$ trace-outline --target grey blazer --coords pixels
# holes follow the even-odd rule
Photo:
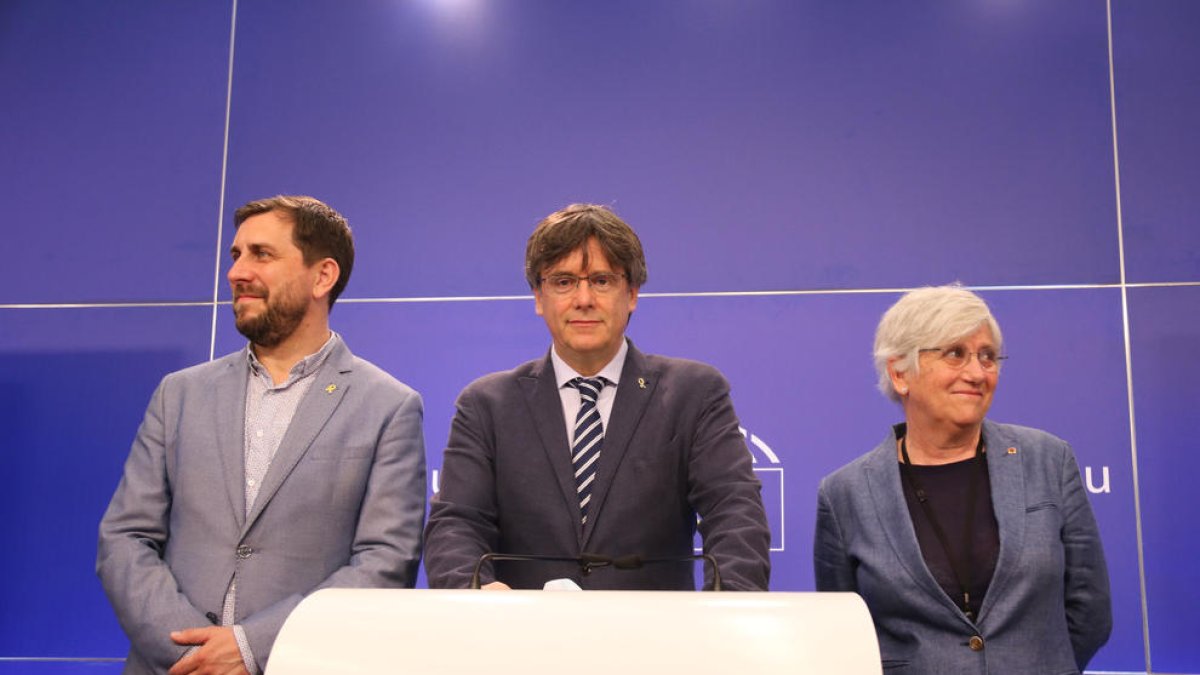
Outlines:
[[[728,383],[713,367],[697,362],[643,354],[629,346],[598,464],[587,526],[581,527],[565,422],[550,355],[509,371],[488,375],[469,385],[460,395],[445,454],[439,494],[433,500],[426,535],[426,569],[431,588],[466,587],[477,559],[486,552],[575,556],[585,552],[609,556],[671,557],[691,555],[698,514],[704,550],[716,557],[725,587],[744,590],[767,590],[769,577],[769,532],[757,479],[730,399]],[[693,563],[653,564],[634,570],[599,569],[584,577],[574,563],[516,563],[487,565],[482,583],[500,579],[515,588],[540,588],[549,578],[574,578],[586,589],[694,589]]]
[[[323,587],[412,587],[419,562],[426,492],[421,397],[372,364],[357,358],[339,340],[299,406],[269,468],[249,516],[244,515],[244,423],[247,370],[245,350],[168,375],[154,393],[127,460],[121,481],[99,527],[97,572],[131,645],[125,672],[162,672],[187,650],[169,640],[169,631],[210,625],[221,612],[224,596],[236,569],[238,573],[237,615],[260,667],[264,667],[275,638],[286,617],[305,595]]]
[[[1065,441],[1035,429],[985,421],[983,430],[995,516],[999,527],[1000,550],[995,571],[975,625],[970,621],[942,590],[925,564],[903,495],[893,432],[877,448],[825,478],[820,484],[814,552],[817,590],[858,592],[866,601],[875,623],[885,670],[890,673],[954,674],[987,673],[999,674],[1078,673],[1107,640],[1111,630],[1111,608],[1107,570],[1097,528],[1072,451]]]

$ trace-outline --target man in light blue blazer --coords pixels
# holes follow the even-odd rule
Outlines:
[[[237,327],[251,342],[243,351],[166,376],[154,394],[125,466],[123,477],[100,524],[97,572],[131,645],[126,673],[258,672],[264,669],[276,636],[291,610],[308,594],[323,587],[412,587],[420,556],[425,497],[422,402],[417,393],[351,352],[328,324],[330,308],[350,276],[354,245],[345,219],[323,203],[309,197],[278,197],[250,203],[238,210],[229,278]]]

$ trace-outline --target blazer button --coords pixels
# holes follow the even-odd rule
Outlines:
[[[253,550],[250,546],[243,545],[236,548],[236,555],[238,559],[247,559],[252,556]]]
[[[984,640],[980,636],[976,635],[971,637],[968,642],[969,648],[973,651],[978,652],[984,650]]]

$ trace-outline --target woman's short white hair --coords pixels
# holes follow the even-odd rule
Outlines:
[[[877,328],[874,345],[874,362],[878,377],[878,388],[889,399],[899,402],[901,398],[894,389],[888,373],[888,362],[893,358],[898,359],[893,366],[899,372],[906,372],[911,368],[918,373],[918,356],[921,349],[945,346],[970,335],[985,325],[990,328],[997,351],[1003,350],[1003,339],[999,326],[983,299],[956,283],[950,285],[920,288],[906,293],[884,313]]]

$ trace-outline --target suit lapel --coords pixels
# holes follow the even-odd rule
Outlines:
[[[902,488],[896,448],[896,437],[891,433],[880,446],[876,448],[867,464],[866,471],[869,489],[876,513],[886,536],[902,565],[920,590],[934,597],[951,609],[956,608],[929,570],[920,549]]]
[[[592,491],[588,523],[584,530],[581,545],[586,545],[598,521],[608,494],[635,432],[655,391],[658,380],[658,373],[649,370],[643,355],[630,342],[608,423],[605,427],[603,445],[597,466],[595,482]]]
[[[1023,546],[1025,522],[1025,495],[1023,463],[1024,448],[1019,447],[1016,441],[990,422],[984,421],[984,432],[993,507],[999,532],[1000,549],[994,574],[980,610],[980,620],[985,619],[996,598],[1004,596],[1006,584],[1012,579],[1013,572],[1018,566]],[[1009,448],[1017,451],[1009,454]]]
[[[301,401],[263,479],[263,483],[241,532],[243,537],[270,501],[328,421],[342,400],[350,385],[352,356],[345,344],[339,342],[315,375],[308,391]]]
[[[217,438],[217,452],[221,462],[224,480],[234,521],[239,530],[245,521],[245,440],[244,436],[246,396],[248,378],[245,352],[239,352],[231,357],[217,375],[214,390],[214,418],[212,422]]]
[[[562,408],[562,403],[549,353],[546,358],[531,371],[529,375],[520,377],[519,382],[524,395],[526,404],[540,439],[544,453],[559,485],[566,509],[573,514],[577,538],[581,537],[580,514],[571,461],[571,455]]]

